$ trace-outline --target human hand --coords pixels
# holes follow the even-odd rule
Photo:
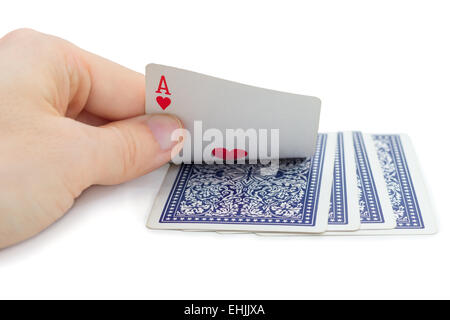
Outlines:
[[[19,242],[36,234],[60,218],[72,205],[74,200],[85,189],[94,184],[110,185],[120,183],[152,171],[170,160],[171,152],[179,152],[182,142],[175,142],[170,139],[172,132],[183,125],[176,117],[165,115],[144,115],[145,89],[144,76],[83,50],[64,40],[31,30],[24,29],[11,32],[0,40],[0,248]]]

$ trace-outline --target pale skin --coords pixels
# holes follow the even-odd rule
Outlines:
[[[171,153],[180,151],[182,141],[172,141],[171,135],[174,130],[182,127],[181,121],[171,115],[144,115],[145,93],[145,84],[143,75],[83,50],[62,39],[27,29],[12,31],[0,39],[0,248],[5,248],[35,235],[63,216],[71,207],[82,191],[94,184],[108,185],[121,183],[147,173],[170,161]]]

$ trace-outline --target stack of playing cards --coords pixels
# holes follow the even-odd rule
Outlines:
[[[194,231],[251,232],[263,235],[303,235],[308,234],[331,235],[424,234],[434,234],[437,230],[433,209],[410,139],[404,134],[366,134],[358,132],[317,133],[321,101],[316,98],[285,93],[243,85],[178,69],[151,64],[147,68],[147,95],[146,108],[149,113],[174,108],[173,113],[179,116],[191,133],[195,134],[194,122],[201,119],[205,129],[218,128],[219,132],[231,128],[279,129],[279,160],[272,169],[273,163],[249,160],[264,160],[260,154],[251,152],[248,145],[242,145],[234,150],[222,140],[201,144],[199,149],[206,152],[195,154],[196,147],[189,142],[183,151],[188,151],[184,163],[171,165],[149,215],[147,226],[153,229],[169,229]],[[244,163],[204,163],[215,156],[226,160],[243,158]],[[214,107],[215,98],[221,101]],[[207,106],[214,109],[207,114]],[[251,112],[243,111],[247,107]]]
[[[278,172],[274,175],[261,175],[262,164],[224,164],[220,165],[196,164],[171,165],[148,219],[148,228],[165,229],[256,232],[265,235],[276,234],[302,234],[317,233],[327,235],[419,234],[432,234],[436,232],[436,225],[432,206],[409,138],[405,135],[373,134],[363,134],[359,132],[341,132],[335,133],[319,134],[314,156],[304,159],[288,159],[280,160]]]

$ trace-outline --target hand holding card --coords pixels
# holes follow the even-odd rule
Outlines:
[[[317,134],[321,102],[317,98],[286,93],[254,87],[174,68],[151,64],[146,69],[146,113],[173,113],[182,120],[188,132],[183,153],[182,165],[171,166],[151,211],[147,225],[154,229],[171,229],[197,231],[238,232],[253,232],[263,235],[303,235],[307,234],[342,235],[413,234],[431,234],[437,231],[433,211],[409,139],[403,135],[369,135],[356,132]],[[268,168],[265,159],[276,160],[276,166]],[[217,159],[225,160],[227,164],[213,164]]]

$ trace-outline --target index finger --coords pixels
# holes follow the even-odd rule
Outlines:
[[[84,109],[91,113],[103,118],[110,120],[118,120],[144,114],[145,106],[145,80],[143,75],[106,59],[78,48],[80,57],[84,61],[84,65],[88,70],[91,84],[88,98]]]

